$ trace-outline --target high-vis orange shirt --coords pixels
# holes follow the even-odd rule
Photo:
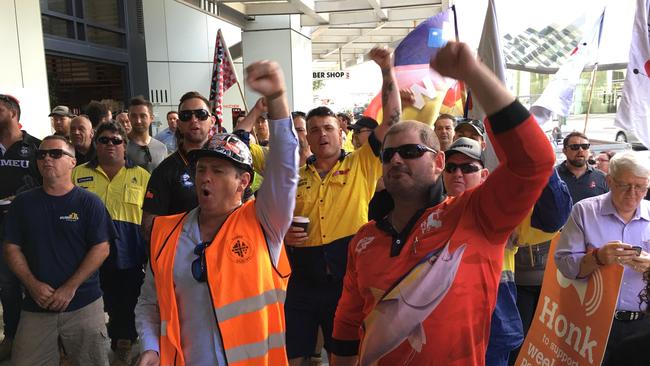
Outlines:
[[[450,198],[424,211],[403,243],[395,243],[391,233],[382,229],[373,221],[362,227],[350,243],[343,293],[337,308],[333,333],[335,344],[334,354],[343,356],[356,354],[359,340],[368,351],[385,352],[378,365],[439,365],[452,366],[483,365],[490,332],[491,315],[495,305],[506,240],[512,231],[527,215],[542,191],[552,170],[554,155],[549,143],[535,121],[519,103],[515,102],[490,118],[495,134],[490,135],[501,164],[482,185],[455,198]],[[444,247],[448,242],[451,255],[466,245],[456,274],[441,302],[431,309],[411,334],[404,334],[393,340],[391,329],[405,320],[413,321],[409,314],[420,311],[409,311],[407,300],[387,300],[395,303],[381,305],[383,295],[429,253]],[[361,330],[365,321],[382,321],[386,322],[371,328],[384,330],[370,337]],[[391,245],[404,244],[398,255],[391,257]],[[372,312],[380,305],[384,312],[380,315]],[[390,344],[398,344],[391,352]],[[372,344],[362,343],[372,338]]]

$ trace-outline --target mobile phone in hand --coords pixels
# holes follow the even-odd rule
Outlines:
[[[642,247],[638,246],[632,246],[632,249],[636,251],[636,256],[640,256],[642,251]]]

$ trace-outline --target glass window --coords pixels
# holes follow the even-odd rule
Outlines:
[[[119,8],[119,0],[83,0],[83,15],[77,15],[89,21],[105,25],[119,28],[123,27],[120,17],[121,12]]]
[[[45,15],[41,15],[42,21],[43,33],[63,37],[70,38],[74,38],[74,27],[73,22]]]
[[[124,35],[119,33],[108,31],[90,26],[86,26],[86,37],[87,41],[103,45],[120,48],[125,48]]]
[[[63,14],[72,15],[72,11],[71,0],[40,0],[40,5],[42,10],[46,10],[54,12],[63,13]]]

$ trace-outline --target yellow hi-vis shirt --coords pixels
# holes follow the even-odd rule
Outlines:
[[[320,246],[344,237],[354,235],[362,225],[368,222],[368,205],[375,191],[376,183],[381,176],[382,170],[380,159],[374,154],[370,145],[366,143],[359,149],[346,155],[342,154],[339,160],[323,179],[310,161],[300,168],[294,216],[301,216],[308,217],[310,221],[308,228],[308,240],[304,246]]]
[[[150,176],[149,172],[142,168],[137,166],[129,167],[123,167],[110,181],[106,174],[100,166],[94,166],[89,162],[82,165],[75,167],[72,174],[73,183],[98,195],[106,206],[111,218],[115,221],[120,221],[134,224],[139,226],[142,218],[142,206],[146,189]]]

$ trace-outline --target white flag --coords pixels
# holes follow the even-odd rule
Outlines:
[[[506,78],[504,58],[502,53],[501,40],[498,24],[494,0],[489,0],[482,33],[478,49],[478,55],[481,61],[506,85]],[[485,135],[486,141],[486,149],[483,155],[485,167],[492,171],[498,166],[499,162],[497,158],[492,145],[492,144]],[[474,119],[483,121],[486,116],[483,109],[476,101],[472,100],[472,107],[468,112],[468,117]]]
[[[645,146],[650,146],[650,0],[637,0],[637,6],[629,55],[627,73],[622,93],[622,97],[615,120],[615,125],[633,132]]]
[[[597,62],[597,54],[605,11],[604,8],[599,17],[588,27],[584,27],[583,37],[574,49],[565,63],[561,66],[547,86],[541,96],[533,105],[529,110],[535,117],[540,125],[542,125],[551,119],[553,113],[563,116],[567,116],[573,101],[574,90],[580,78],[581,73],[588,62]]]

